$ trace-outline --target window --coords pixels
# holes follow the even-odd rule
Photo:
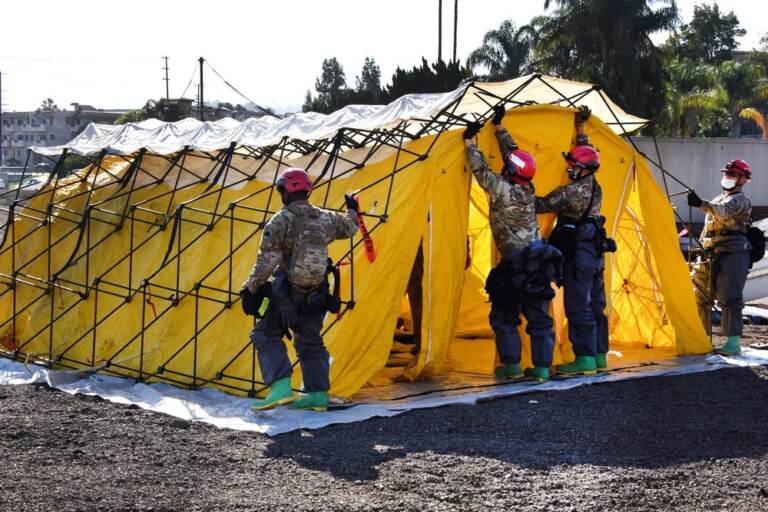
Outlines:
[[[56,140],[56,139],[55,135],[51,134],[50,136],[49,134],[49,139],[52,141]]]
[[[22,119],[17,119],[17,124],[18,126],[22,126]]]

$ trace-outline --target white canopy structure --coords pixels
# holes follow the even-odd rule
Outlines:
[[[608,125],[618,134],[636,130],[646,125],[648,121],[625,112],[608,98],[597,86],[544,75],[534,74],[499,83],[468,83],[448,93],[406,95],[387,105],[350,105],[328,115],[313,112],[293,114],[282,119],[267,116],[239,122],[229,118],[213,122],[203,122],[189,118],[173,123],[162,122],[156,119],[122,125],[89,124],[74,140],[60,146],[30,148],[36,153],[52,156],[61,154],[65,149],[69,152],[84,155],[105,151],[109,154],[131,155],[142,149],[152,154],[169,155],[186,148],[206,152],[226,149],[233,144],[255,148],[276,144],[285,139],[312,141],[333,137],[342,129],[370,131],[392,129],[400,125],[402,130],[412,138],[427,133],[438,123],[460,126],[490,110],[492,105],[503,99],[514,104],[552,104],[564,106],[587,105],[595,115]],[[365,145],[364,136],[356,141]]]

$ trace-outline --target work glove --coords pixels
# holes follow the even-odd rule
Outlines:
[[[255,316],[260,318],[262,316],[259,311],[265,298],[270,298],[272,294],[271,282],[267,281],[258,287],[255,293],[251,293],[246,285],[241,289],[239,293],[241,297],[241,304],[243,311],[246,315]]]
[[[693,189],[688,191],[687,198],[687,202],[689,206],[696,207],[700,207],[703,202],[702,200]]]
[[[298,315],[294,303],[290,300],[279,300],[277,306],[277,312],[278,318],[282,326],[286,329],[294,326],[298,320]]]
[[[482,127],[479,123],[473,122],[470,121],[467,126],[463,133],[463,140],[469,140],[475,137],[479,132]]]
[[[500,104],[493,107],[494,114],[491,120],[493,125],[500,125],[505,115],[505,107]]]
[[[359,203],[357,199],[356,194],[352,193],[348,193],[344,195],[345,204],[347,208],[355,211],[359,211]]]
[[[255,295],[251,294],[251,293],[247,287],[243,287],[240,291],[239,294],[241,298],[241,305],[244,315],[254,316],[258,307],[255,300]]]
[[[586,105],[582,105],[576,114],[576,124],[582,124],[590,118],[591,114],[591,110]]]

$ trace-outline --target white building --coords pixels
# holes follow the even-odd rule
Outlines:
[[[27,158],[27,148],[31,146],[52,146],[64,144],[76,136],[91,122],[112,124],[125,110],[101,110],[88,105],[81,105],[74,102],[72,110],[17,112],[3,112],[1,117],[2,121],[2,138],[0,142],[0,166],[15,167],[24,165]],[[49,162],[38,154],[30,154],[29,166],[44,165]]]

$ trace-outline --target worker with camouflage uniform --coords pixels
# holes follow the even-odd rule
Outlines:
[[[507,130],[500,125],[506,112],[502,106],[496,106],[492,120],[504,163],[500,176],[489,167],[480,149],[471,140],[480,130],[480,124],[470,124],[463,135],[468,163],[479,185],[489,194],[490,206],[490,223],[495,243],[502,257],[501,263],[489,273],[486,287],[491,297],[490,323],[495,335],[501,365],[494,370],[497,377],[518,379],[527,378],[543,381],[548,380],[554,345],[553,321],[549,315],[550,299],[528,296],[511,284],[511,276],[523,276],[525,262],[524,251],[537,242],[542,245],[534,207],[535,190],[532,181],[535,171],[535,161],[530,154],[519,149]],[[521,342],[517,327],[521,324],[520,317],[521,312],[527,321],[526,332],[530,335],[534,368],[527,368],[524,373],[520,368]],[[493,289],[501,289],[503,293],[495,293]],[[548,281],[545,287],[551,292]]]
[[[284,205],[264,227],[260,248],[254,268],[244,285],[244,290],[259,297],[270,296],[270,304],[265,316],[256,322],[249,337],[257,349],[260,368],[264,381],[269,387],[268,397],[255,401],[252,408],[256,410],[270,409],[282,404],[291,403],[291,408],[324,410],[328,407],[329,371],[329,356],[320,333],[325,313],[329,287],[327,278],[329,263],[327,246],[334,240],[353,237],[358,228],[356,198],[345,196],[347,211],[345,215],[315,207],[307,201],[313,186],[306,170],[294,168],[284,172],[276,183]],[[295,337],[295,347],[301,367],[306,396],[296,401],[291,388],[292,367],[282,337],[291,330]]]
[[[705,253],[695,264],[692,275],[700,317],[707,332],[711,333],[711,312],[714,298],[722,311],[722,327],[728,341],[715,351],[724,355],[736,355],[740,353],[740,338],[742,331],[743,290],[750,266],[750,252],[752,247],[746,235],[751,216],[751,203],[741,189],[751,178],[751,167],[744,160],[734,160],[726,163],[722,170],[723,176],[721,182],[723,192],[711,201],[704,201],[691,189],[688,194],[688,204],[705,212],[705,222],[700,241]]]
[[[608,322],[604,311],[606,304],[604,277],[604,218],[600,214],[602,198],[602,190],[594,175],[599,167],[599,154],[590,144],[583,125],[590,116],[589,108],[583,107],[576,113],[575,122],[577,134],[574,148],[564,155],[570,182],[555,189],[544,197],[536,197],[536,213],[557,213],[557,224],[550,237],[549,241],[559,247],[565,259],[563,284],[565,313],[568,320],[568,334],[575,356],[575,362],[557,366],[558,373],[569,375],[583,374],[592,376],[599,370],[607,369],[608,335]]]

